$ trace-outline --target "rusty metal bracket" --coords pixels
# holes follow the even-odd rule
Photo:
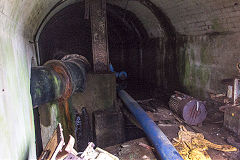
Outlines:
[[[93,59],[94,71],[97,73],[101,73],[108,72],[109,70],[109,56],[108,49],[107,30],[107,24],[106,5],[106,0],[91,0],[90,3],[90,13],[91,25],[92,39],[92,43]]]

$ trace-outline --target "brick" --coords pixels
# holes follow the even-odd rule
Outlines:
[[[237,31],[240,26],[239,22],[240,20],[240,1],[238,0],[200,0],[173,0],[169,1],[165,0],[158,0],[163,4],[161,8],[169,17],[177,31],[187,35],[195,34],[202,34],[205,32],[211,32],[211,26],[216,20],[222,27],[222,31],[233,31],[233,32]]]

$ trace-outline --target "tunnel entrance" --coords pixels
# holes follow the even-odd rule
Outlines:
[[[149,97],[151,96],[147,93],[150,88],[144,81],[143,75],[144,69],[144,57],[149,56],[143,54],[146,53],[145,43],[149,43],[149,37],[143,25],[133,13],[119,7],[113,5],[107,4],[107,18],[109,59],[116,72],[124,71],[128,74],[127,83],[127,90],[139,97],[140,96]],[[65,56],[71,54],[77,54],[86,57],[92,66],[93,66],[91,24],[89,19],[84,19],[85,9],[85,4],[81,2],[67,6],[53,16],[46,24],[43,28],[39,36],[38,45],[40,65],[44,65],[47,61],[55,59],[56,60],[60,60]],[[125,119],[125,130],[126,140],[130,140],[145,136],[144,135],[143,131],[139,129],[126,118]],[[37,109],[35,111],[36,129],[38,133],[36,133],[37,139],[38,141],[41,137],[40,128],[39,123]],[[79,115],[83,112],[72,109],[75,115]],[[42,112],[40,108],[40,114],[45,114],[47,111]],[[36,146],[40,155],[40,149],[37,148],[42,144]],[[70,107],[75,102],[69,102]],[[90,122],[92,117],[90,113]],[[93,67],[92,67],[90,72],[92,72]]]
[[[93,66],[91,31],[91,25],[89,19],[84,19],[85,8],[84,3],[79,2],[68,6],[63,9],[53,16],[47,23],[41,32],[38,42],[39,48],[39,56],[41,65],[47,61],[53,59],[61,59],[65,55],[72,53],[82,55],[86,57]],[[148,41],[148,36],[146,31],[141,23],[134,14],[128,11],[116,6],[108,4],[107,7],[107,15],[108,23],[107,21],[108,31],[108,43],[110,63],[113,65],[115,71],[126,71],[128,75],[128,79],[132,84],[137,82],[141,80],[143,69],[143,46],[146,41]]]

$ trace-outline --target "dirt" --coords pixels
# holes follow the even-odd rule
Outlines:
[[[206,139],[214,143],[219,144],[228,144],[226,139],[230,137],[239,143],[238,137],[223,127],[223,121],[213,121],[210,119],[215,119],[214,114],[208,115],[207,120],[203,122],[201,126],[191,126],[186,124],[180,117],[175,115],[172,111],[170,111],[167,105],[160,101],[156,99],[148,97],[148,99],[142,100],[138,100],[138,102],[145,110],[148,114],[172,142],[172,138],[178,137],[179,125],[183,125],[190,131],[198,133],[203,133]],[[123,146],[128,146],[125,148],[121,148],[121,145],[116,146],[107,148],[108,151],[118,156],[122,160],[128,160],[132,159],[137,160],[144,159],[144,154],[146,159],[149,156],[150,160],[157,159],[154,155],[152,151],[150,153],[148,149],[141,146],[137,145],[137,143],[142,142],[149,145],[149,143],[143,138],[138,139],[124,143]],[[224,152],[211,149],[208,149],[208,153],[213,160],[235,160],[240,159],[240,154],[239,150],[236,152]]]
[[[113,154],[119,158],[121,160],[157,160],[156,156],[154,154],[154,149],[151,148],[149,143],[146,138],[142,138],[138,139],[126,142],[122,144],[120,144],[113,146],[105,148],[105,150]]]

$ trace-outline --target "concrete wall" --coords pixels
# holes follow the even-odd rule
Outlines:
[[[73,95],[72,98],[72,104],[80,114],[83,107],[86,107],[87,111],[88,111],[92,113],[93,111],[100,110],[109,109],[113,107],[116,99],[116,83],[115,74],[111,73],[109,74],[97,74],[89,73],[87,76],[87,81],[86,90],[82,93],[78,93]]]
[[[0,136],[0,159],[36,159],[35,142],[34,120],[31,100],[30,91],[30,72],[32,57],[34,54],[33,44],[31,43],[35,31],[42,19],[55,2],[54,1],[48,2],[44,0],[39,2],[26,0],[13,0],[9,1],[0,1],[0,129],[1,127]],[[46,5],[44,8],[43,4]]]
[[[73,135],[74,133],[74,131],[72,129],[74,125],[72,122],[72,120],[69,124],[67,121],[67,115],[65,114],[66,110],[65,109],[65,105],[62,104],[64,103],[60,103],[56,101],[55,102],[49,103],[42,105],[39,107],[40,123],[41,130],[42,142],[43,148],[45,147],[48,142],[51,138],[54,131],[59,123],[61,123],[63,128],[63,131],[65,142],[67,142],[69,138],[69,135]],[[72,107],[71,103],[67,102],[67,104],[69,108],[71,111],[69,115],[71,120],[74,119],[73,113],[72,111]]]
[[[14,4],[10,3],[4,3],[1,0],[0,4],[1,8],[0,17],[0,129],[1,127],[0,136],[0,159],[25,159],[29,157],[33,159],[35,158],[35,146],[34,127],[32,107],[30,95],[30,67],[31,65],[32,47],[25,38],[22,37],[22,30],[19,28],[17,28],[18,22],[18,17],[14,12],[15,8]]]
[[[233,34],[227,34],[195,36],[179,36],[177,39],[177,56],[178,60],[177,63],[179,76],[181,84],[185,91],[195,96],[205,97],[205,98],[209,96],[208,92],[215,93],[219,93],[224,92],[227,90],[221,82],[221,80],[234,77],[239,74],[236,68],[236,64],[240,61],[239,51],[240,51],[240,33],[235,33]]]
[[[154,4],[168,17],[176,32],[175,44],[166,45],[166,41],[164,38],[160,38],[159,43],[159,51],[156,56],[157,64],[157,74],[156,74],[158,86],[161,86],[174,89],[179,89],[194,96],[200,96],[201,98],[205,98],[209,97],[209,92],[217,93],[226,91],[220,81],[223,79],[232,77],[238,75],[236,68],[236,63],[240,61],[239,54],[239,49],[240,37],[239,33],[240,29],[240,4],[238,0],[223,0],[219,1],[213,0],[149,0]],[[169,54],[167,47],[176,48],[176,54]],[[175,73],[172,69],[176,65],[177,72]],[[172,86],[174,80],[177,85]]]
[[[15,23],[10,19],[4,15],[0,13],[0,81],[0,129],[1,127],[0,136],[0,159],[18,159],[35,158],[35,144],[34,127],[32,107],[30,95],[30,76],[29,71],[31,63],[31,46],[25,45],[26,40],[19,35],[17,31],[14,30]],[[1,27],[5,25],[5,28]]]
[[[89,115],[90,126],[92,126],[92,114],[94,111],[108,109],[112,109],[115,103],[116,97],[116,85],[115,74],[95,74],[89,73],[87,76],[87,81],[86,90],[82,93],[76,93],[69,99],[67,103],[67,107],[69,107],[69,111],[70,121],[69,121],[66,109],[66,104],[57,101],[50,103],[42,105],[39,108],[40,120],[41,132],[43,147],[45,147],[47,143],[50,139],[59,122],[62,124],[64,137],[66,142],[68,141],[69,135],[75,136],[75,127],[74,129],[75,121],[75,116],[78,112],[79,116],[82,112],[81,108],[85,107]]]

